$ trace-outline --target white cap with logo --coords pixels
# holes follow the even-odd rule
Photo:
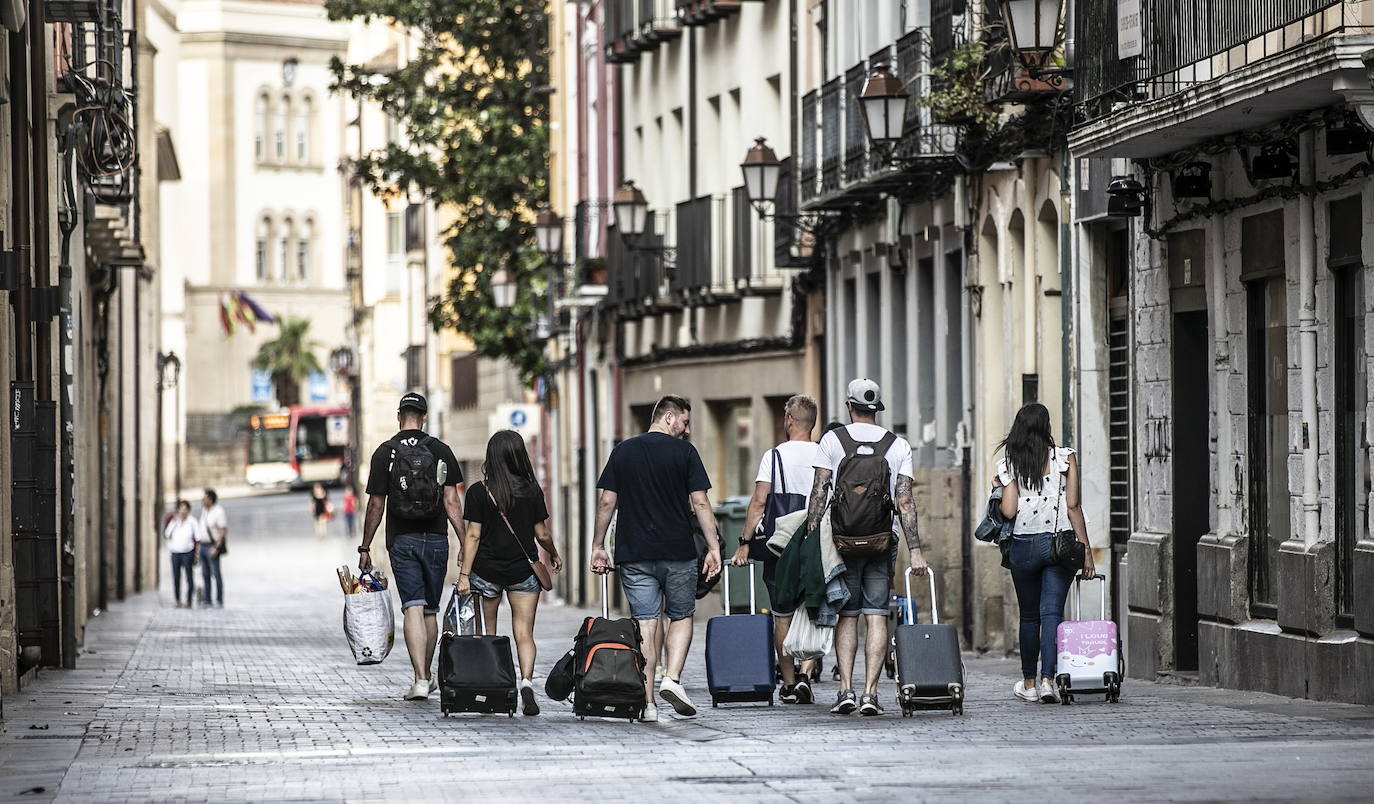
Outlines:
[[[885,407],[881,400],[881,393],[879,385],[873,380],[866,378],[858,378],[849,383],[847,391],[847,402],[857,409],[872,412],[884,411]]]

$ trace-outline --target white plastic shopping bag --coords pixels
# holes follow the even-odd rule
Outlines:
[[[344,630],[357,664],[368,665],[381,663],[392,649],[394,642],[394,617],[390,593],[386,590],[376,591],[364,591],[346,595],[343,616]]]
[[[785,654],[802,661],[822,658],[831,650],[834,634],[834,627],[818,627],[808,614],[805,608],[801,608],[793,617],[786,637],[783,644]]]

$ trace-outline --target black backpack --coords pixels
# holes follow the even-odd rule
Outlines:
[[[837,468],[831,505],[831,520],[835,542],[841,553],[860,554],[875,554],[886,551],[891,542],[893,506],[890,494],[891,470],[885,455],[898,437],[889,431],[877,442],[857,442],[844,427],[834,431],[846,453]],[[871,453],[859,453],[860,446],[872,447]]]
[[[442,494],[437,472],[438,461],[427,445],[433,438],[427,435],[420,439],[394,439],[388,442],[393,449],[387,503],[390,512],[402,517],[412,519],[432,518],[442,512]]]
[[[641,650],[642,641],[638,622],[632,619],[612,619],[587,616],[575,640],[574,659],[574,713],[580,716],[641,717],[645,702],[645,672],[646,660]]]

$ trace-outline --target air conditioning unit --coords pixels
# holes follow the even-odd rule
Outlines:
[[[96,0],[45,0],[44,5],[44,15],[46,23],[97,23],[103,20],[103,11],[101,3]]]

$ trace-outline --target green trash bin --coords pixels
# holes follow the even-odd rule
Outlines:
[[[739,547],[739,538],[744,526],[750,497],[746,496],[727,497],[715,508],[715,513],[722,542],[722,560],[727,563]],[[749,609],[749,579],[741,569],[732,569],[730,579],[731,613],[747,613]],[[760,612],[768,611],[770,606],[768,594],[762,578],[763,565],[754,561],[750,567],[754,577],[756,603]]]

